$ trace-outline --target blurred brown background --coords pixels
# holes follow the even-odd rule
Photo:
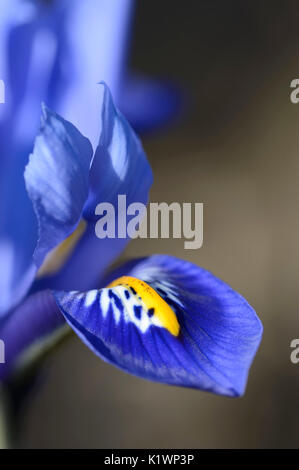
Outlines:
[[[131,243],[124,257],[166,252],[192,261],[210,270],[244,295],[257,311],[264,324],[264,337],[251,371],[245,398],[229,399],[191,390],[174,388],[144,381],[125,374],[99,360],[75,337],[53,358],[47,380],[26,413],[20,446],[27,448],[45,447],[98,448],[207,448],[299,447],[299,366],[290,362],[290,340],[299,337],[299,107],[290,103],[290,80],[299,77],[299,6],[297,1],[278,2],[205,0],[190,0],[183,2],[176,0],[145,0],[138,2],[131,63],[134,68],[151,75],[169,77],[179,82],[189,97],[189,108],[177,123],[163,132],[143,139],[155,176],[155,182],[151,197],[152,201],[204,202],[204,245],[199,251],[183,250],[183,240],[139,240]]]

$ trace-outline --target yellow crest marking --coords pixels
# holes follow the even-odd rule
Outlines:
[[[173,336],[178,336],[180,328],[176,315],[169,305],[167,303],[153,288],[143,281],[133,277],[129,276],[123,276],[110,283],[106,288],[112,288],[118,286],[126,286],[133,289],[134,295],[141,298],[148,310],[153,309],[153,313],[156,317],[161,323],[163,327],[169,331]]]

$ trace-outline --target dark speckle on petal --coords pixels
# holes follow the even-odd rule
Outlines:
[[[136,317],[136,318],[140,319],[141,317],[141,313],[142,307],[140,306],[134,306],[134,313]]]
[[[155,309],[154,308],[150,308],[147,313],[148,313],[148,316],[151,317],[154,315]]]

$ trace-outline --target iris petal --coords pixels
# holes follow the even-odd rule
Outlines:
[[[13,158],[7,166],[5,173],[6,179],[1,187],[2,199],[0,209],[0,217],[3,221],[0,226],[0,260],[4,271],[0,281],[0,316],[6,314],[8,310],[19,302],[30,286],[34,278],[35,272],[41,265],[48,252],[61,242],[73,232],[80,220],[89,189],[89,175],[92,156],[92,147],[88,140],[81,135],[74,126],[61,118],[44,107],[42,121],[42,127],[40,133],[36,139],[33,153],[25,170],[26,189],[24,184],[23,167],[24,157],[28,160],[30,146],[5,144],[4,150],[12,150]]]
[[[18,370],[23,370],[28,365],[32,365],[33,361],[38,359],[57,343],[65,334],[68,328],[64,318],[61,314],[56,304],[50,291],[46,290],[37,293],[26,298],[15,310],[1,325],[0,332],[0,336],[5,345],[5,363],[0,365],[0,381],[5,380],[12,374]]]
[[[39,226],[39,238],[34,255],[35,265],[39,268],[48,252],[71,234],[79,223],[84,205],[87,198],[89,185],[89,171],[92,154],[91,144],[74,126],[61,118],[44,107],[41,132],[36,139],[34,149],[25,171],[25,180],[28,193],[34,207]]]
[[[111,203],[116,206],[118,195],[123,194],[127,195],[127,203],[137,202],[146,203],[148,198],[148,193],[153,180],[152,172],[141,143],[139,139],[124,116],[119,111],[115,106],[110,91],[103,81],[100,85],[101,105],[100,139],[95,154],[91,170],[90,189],[89,199],[84,212],[86,216],[95,218],[95,208],[98,203],[103,201]]]
[[[124,276],[105,288],[84,293],[74,292],[58,292],[54,294],[58,305],[68,322],[87,345],[104,360],[115,365],[125,371],[144,378],[169,384],[196,388],[230,396],[238,396],[244,393],[249,369],[262,336],[262,325],[256,314],[244,298],[234,291],[226,284],[205,270],[190,263],[168,256],[156,255],[134,264],[124,266],[116,275]],[[169,328],[170,315],[160,301],[149,295],[151,288],[168,306],[177,320],[180,329]]]
[[[136,202],[146,204],[148,200],[149,192],[153,178],[151,169],[140,141],[126,120],[115,107],[108,87],[103,83],[98,85],[100,96],[99,114],[100,118],[99,124],[100,134],[99,144],[95,153],[90,171],[89,196],[83,210],[83,217],[87,225],[84,233],[77,245],[73,254],[56,275],[39,281],[36,285],[37,289],[47,288],[68,290],[72,289],[85,290],[97,287],[108,266],[117,258],[124,249],[129,240],[128,235],[120,236],[116,231],[115,238],[108,238],[98,239],[95,233],[95,225],[101,216],[95,214],[95,207],[102,202],[107,202],[113,205],[115,209],[114,218],[116,228],[119,218],[126,215],[125,210],[119,215],[118,210],[118,194],[126,195],[126,205]],[[127,223],[133,216],[128,216]]]

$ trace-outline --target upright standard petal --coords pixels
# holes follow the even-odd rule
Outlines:
[[[43,106],[42,126],[40,133],[36,139],[34,149],[25,171],[25,180],[28,193],[34,207],[39,227],[39,237],[33,258],[38,269],[41,265],[47,253],[72,233],[80,222],[82,211],[88,195],[89,183],[89,173],[92,156],[92,148],[88,139],[84,138],[74,126]]]
[[[100,137],[91,168],[90,189],[89,198],[84,211],[86,216],[96,219],[95,214],[96,205],[102,201],[109,202],[116,206],[118,195],[126,195],[128,204],[135,202],[147,203],[148,197],[148,193],[153,181],[152,172],[141,143],[137,136],[126,119],[114,105],[112,96],[109,89],[105,83],[101,81],[100,86],[100,110],[101,114],[100,127]]]
[[[244,393],[249,369],[261,339],[262,333],[262,325],[256,314],[244,298],[234,291],[226,284],[207,271],[192,264],[169,256],[157,255],[124,266],[117,273],[118,278],[113,281],[105,288],[84,293],[74,292],[58,292],[54,293],[58,305],[68,322],[86,344],[101,358],[125,371],[144,378],[169,384],[190,387],[230,396],[239,396]]]
[[[84,229],[76,242],[76,246],[71,257],[65,259],[63,264],[58,265],[60,270],[44,270],[45,277],[38,281],[36,288],[40,288],[88,290],[97,287],[107,268],[122,252],[129,240],[127,232],[127,224],[135,215],[126,217],[126,207],[118,209],[118,195],[126,196],[126,206],[135,203],[146,204],[153,178],[151,169],[140,141],[126,120],[114,105],[109,89],[105,83],[101,83],[98,87],[100,96],[99,105],[99,119],[100,140],[92,162],[89,185],[89,197],[84,207],[81,224],[85,225]],[[98,238],[95,231],[97,222],[104,216],[96,211],[98,204],[102,202],[112,204],[114,211],[111,221],[115,227],[115,232],[112,237]],[[121,221],[124,228],[123,233],[119,233],[118,226]],[[57,259],[57,251],[53,257]]]

